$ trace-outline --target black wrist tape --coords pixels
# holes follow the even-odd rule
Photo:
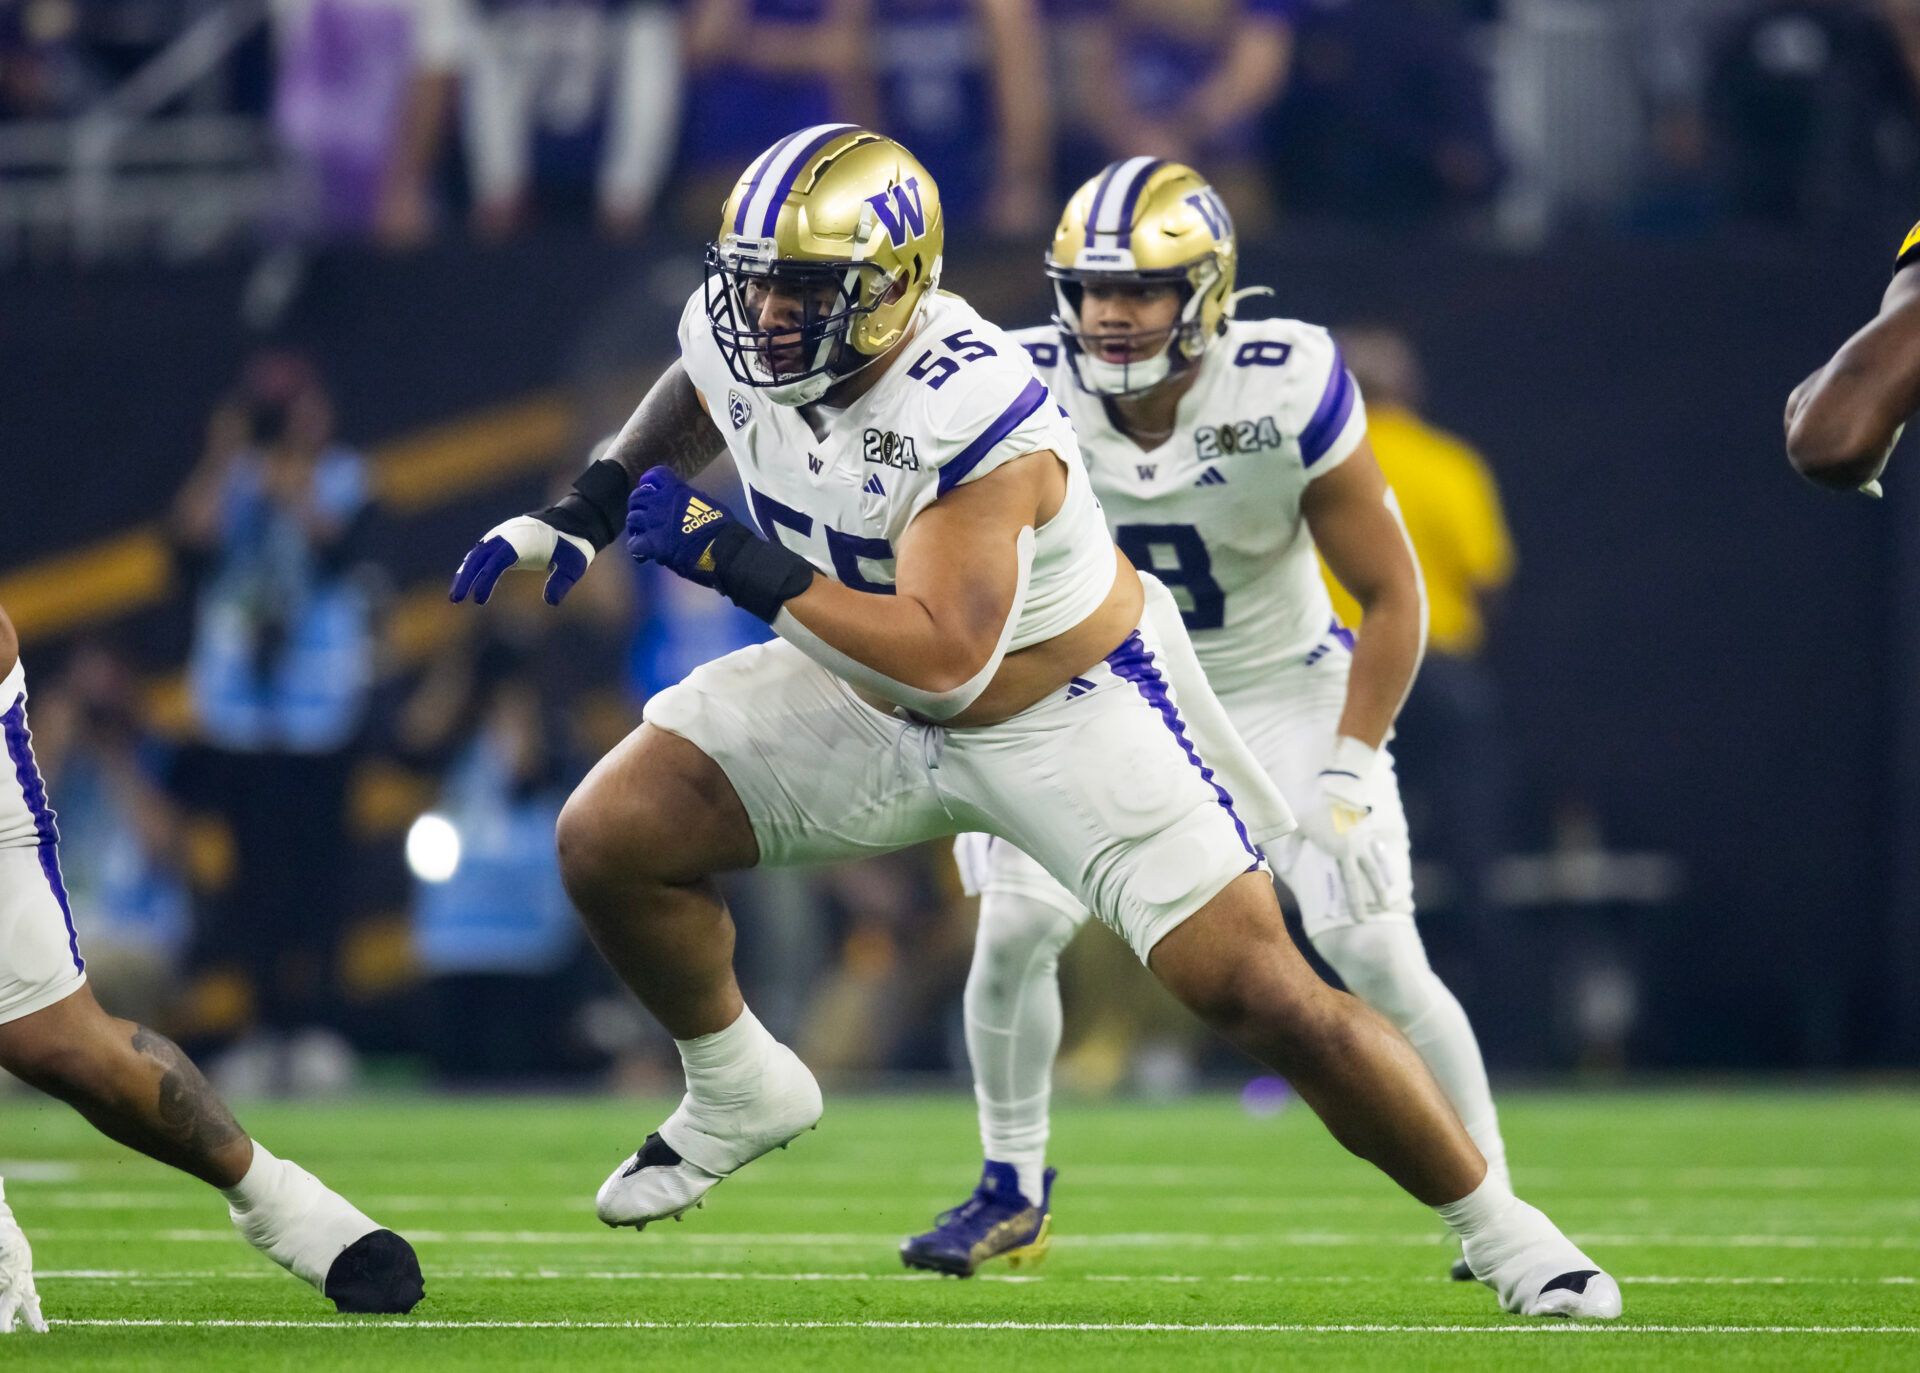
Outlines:
[[[715,586],[733,602],[770,624],[785,601],[804,592],[812,582],[816,570],[801,556],[776,543],[759,538],[742,524],[729,523],[710,546]]]
[[[588,540],[596,551],[604,549],[620,532],[625,522],[626,504],[633,484],[623,465],[612,459],[603,458],[591,464],[573,484],[572,490],[554,505],[540,512],[538,517],[562,532]]]

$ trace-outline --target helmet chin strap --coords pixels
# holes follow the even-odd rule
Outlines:
[[[1271,296],[1275,294],[1273,288],[1265,286],[1251,286],[1234,291],[1227,298],[1223,307],[1225,315],[1230,318],[1235,316],[1238,304],[1243,299],[1259,295]]]

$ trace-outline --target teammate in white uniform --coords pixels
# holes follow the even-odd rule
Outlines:
[[[1478,1044],[1461,1006],[1430,968],[1415,924],[1407,828],[1386,741],[1424,645],[1424,606],[1415,559],[1367,441],[1364,405],[1328,333],[1300,321],[1234,319],[1236,246],[1227,212],[1201,176],[1179,164],[1134,157],[1106,168],[1069,200],[1047,257],[1060,305],[1054,325],[1014,333],[1070,413],[1113,536],[1131,561],[1175,592],[1200,663],[1235,727],[1301,819],[1302,833],[1272,847],[1278,869],[1301,906],[1306,934],[1354,992],[1393,1021],[1422,1055],[1498,1178],[1506,1182],[1505,1152]],[[901,1246],[908,1265],[969,1275],[984,1259],[1006,1257],[1015,1267],[1045,1255],[1045,1223],[1031,1238],[999,1224],[1010,1205],[1049,1215],[1052,1171],[1046,1168],[1051,1068],[1062,1035],[1057,958],[1086,919],[1086,907],[1015,846],[979,833],[956,841],[964,886],[981,897],[978,939],[964,1007],[986,1162],[977,1196]],[[1316,542],[1367,610],[1360,641],[1336,622],[1315,556]]]
[[[0,608],[0,874],[0,1067],[74,1106],[105,1135],[221,1189],[237,1230],[256,1248],[321,1291],[342,1312],[406,1312],[424,1295],[418,1260],[405,1239],[379,1226],[304,1170],[249,1138],[192,1063],[169,1040],[144,1027],[109,1016],[92,996],[60,868],[57,821],[35,759],[28,719],[26,677],[12,623]],[[33,1280],[31,1247],[0,1191],[0,1334],[47,1328]]]
[[[565,807],[556,836],[566,885],[602,953],[679,1043],[688,1086],[680,1106],[601,1186],[596,1210],[606,1224],[639,1226],[689,1210],[731,1172],[814,1126],[822,1103],[811,1073],[745,1007],[731,969],[733,929],[711,876],[733,867],[838,861],[981,828],[1019,845],[1134,948],[1166,985],[1238,1045],[1287,1074],[1340,1138],[1446,1217],[1516,1312],[1615,1314],[1618,1289],[1490,1170],[1414,1051],[1382,1018],[1318,980],[1291,945],[1257,845],[1292,829],[1286,805],[1236,736],[1200,673],[1171,595],[1120,558],[1102,524],[1065,412],[1016,342],[936,286],[944,237],[937,187],[906,149],[867,130],[830,124],[795,132],[756,158],[727,200],[703,287],[680,321],[681,357],[559,505],[497,525],[467,554],[450,594],[484,600],[507,568],[545,569],[556,601],[624,527],[627,551],[716,589],[768,621],[780,637],[714,661],[647,703],[645,724],[596,766]],[[758,532],[684,483],[725,447],[740,469]]]

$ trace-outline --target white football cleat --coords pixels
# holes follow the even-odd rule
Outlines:
[[[814,1127],[822,1114],[822,1095],[811,1073],[789,1048],[775,1043],[765,1057],[756,1084],[726,1103],[696,1102],[689,1093],[665,1123],[603,1183],[596,1197],[596,1214],[607,1226],[643,1228],[653,1221],[676,1217],[700,1205],[706,1193],[741,1167]]]
[[[9,1334],[20,1328],[37,1333],[46,1333],[49,1327],[43,1316],[33,1277],[31,1247],[0,1192],[0,1334]]]
[[[1483,1232],[1465,1246],[1463,1257],[1480,1280],[1496,1291],[1503,1309],[1520,1315],[1613,1319],[1622,1315],[1622,1297],[1617,1282],[1565,1237],[1542,1212],[1515,1197],[1497,1233]]]

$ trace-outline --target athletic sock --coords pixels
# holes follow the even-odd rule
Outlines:
[[[981,898],[979,934],[964,996],[964,1025],[975,1085],[984,1158],[1014,1167],[1023,1197],[1037,1205],[1041,1199],[1050,1129],[1051,1070],[1063,1035],[1057,970],[1059,955],[1079,927],[1079,918],[1054,906],[1004,892],[989,892]]]
[[[1022,1101],[1004,1102],[993,1100],[976,1087],[984,1155],[988,1161],[1006,1164],[1014,1168],[1022,1196],[1036,1205],[1042,1200],[1049,1125],[1050,1091]]]
[[[691,1039],[675,1041],[683,1063],[689,1100],[696,1110],[727,1110],[752,1099],[762,1083],[762,1066],[779,1044],[744,1003],[740,1016],[724,1029]]]
[[[1499,1227],[1511,1215],[1516,1198],[1509,1187],[1490,1170],[1473,1190],[1460,1199],[1433,1208],[1450,1229],[1465,1242]]]
[[[252,1162],[243,1178],[234,1186],[221,1189],[236,1227],[247,1240],[274,1261],[322,1291],[334,1260],[351,1244],[380,1227],[298,1165],[276,1157],[255,1139]]]

